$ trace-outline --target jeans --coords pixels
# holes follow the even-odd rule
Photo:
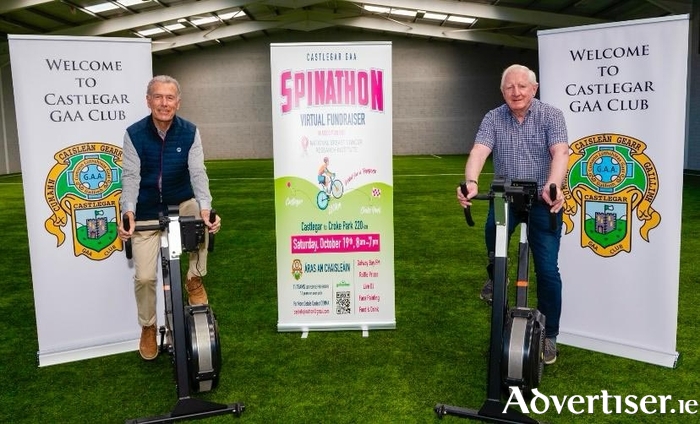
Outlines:
[[[558,256],[560,247],[562,224],[562,210],[556,216],[556,231],[550,230],[550,207],[541,201],[533,203],[529,214],[528,233],[528,242],[532,255],[537,285],[537,309],[546,316],[545,334],[547,338],[557,337],[559,330],[559,324],[561,313],[562,293],[562,283],[558,265]],[[489,276],[493,281],[493,262],[496,243],[496,230],[493,203],[491,201],[485,227],[485,239],[489,261],[487,269]],[[509,219],[509,226],[508,230],[509,240],[520,222],[514,212],[511,204]]]

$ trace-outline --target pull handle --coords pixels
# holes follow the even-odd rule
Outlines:
[[[550,228],[552,232],[556,231],[557,225],[557,214],[555,213],[551,213],[550,211]],[[549,189],[549,193],[550,199],[556,199],[557,193],[557,189],[556,184],[552,183],[550,183]]]
[[[470,206],[466,206],[465,208],[464,206],[464,214],[467,225],[471,227],[475,225],[470,210]],[[468,193],[467,188],[466,182],[461,182],[460,185],[460,189],[463,195],[466,197]]]
[[[214,249],[214,241],[215,237],[214,233],[209,233],[209,236],[207,250],[211,253]],[[211,209],[209,219],[210,223],[214,223],[216,220],[216,211],[215,209]]]
[[[125,253],[128,260],[132,258],[132,248],[131,239],[130,239],[124,242]],[[127,214],[125,213],[122,217],[122,222],[123,228],[127,231],[131,230],[130,229],[130,221]]]

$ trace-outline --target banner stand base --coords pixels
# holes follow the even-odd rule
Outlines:
[[[358,330],[363,332],[371,330],[392,330],[396,329],[396,321],[391,321],[389,322],[378,322],[356,323],[316,323],[312,324],[304,323],[300,323],[296,324],[292,323],[285,323],[287,324],[278,323],[277,328],[277,332],[302,332],[302,338],[304,333],[308,333],[312,331],[358,331]]]
[[[621,343],[617,341],[607,339],[588,334],[577,333],[572,331],[562,330],[557,338],[561,344],[606,354],[671,368],[677,368],[680,354],[676,351],[663,351],[653,348],[630,344]]]
[[[139,338],[122,341],[95,346],[86,347],[63,351],[46,352],[38,351],[37,356],[38,366],[41,367],[60,364],[82,360],[124,353],[138,350]]]

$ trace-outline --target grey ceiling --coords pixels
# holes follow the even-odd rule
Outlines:
[[[139,37],[142,30],[161,30],[158,34],[151,35],[154,55],[167,54],[237,42],[282,31],[312,31],[329,27],[343,27],[355,30],[399,34],[407,37],[436,38],[461,42],[482,43],[527,49],[537,49],[537,30],[691,13],[693,0],[373,0],[369,1],[311,0],[146,0],[126,8],[116,0],[1,0],[0,5],[0,42],[0,63],[7,63],[7,34],[77,35]],[[408,18],[393,14],[367,12],[363,5],[419,10],[417,16]],[[473,24],[458,24],[443,20],[426,19],[423,12],[475,17]],[[92,13],[85,8],[106,1],[112,3],[116,8],[102,13]],[[243,11],[239,17],[227,20],[219,19],[227,13]],[[214,18],[208,23],[199,23],[203,18]]]

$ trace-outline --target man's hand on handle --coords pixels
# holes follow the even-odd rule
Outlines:
[[[563,193],[558,185],[554,183],[547,183],[543,189],[542,194],[542,198],[547,204],[551,206],[550,211],[552,213],[558,213],[562,209],[564,202],[564,198]]]
[[[215,218],[213,222],[210,222],[211,211],[207,209],[202,209],[200,213],[201,217],[205,224],[208,228],[209,233],[216,234],[220,230],[221,226],[221,219],[219,215],[215,213]]]
[[[119,237],[122,241],[126,241],[130,239],[133,234],[135,226],[134,216],[133,212],[129,211],[129,212],[124,213],[122,221],[119,223],[118,232]],[[125,219],[129,220],[125,222]]]

